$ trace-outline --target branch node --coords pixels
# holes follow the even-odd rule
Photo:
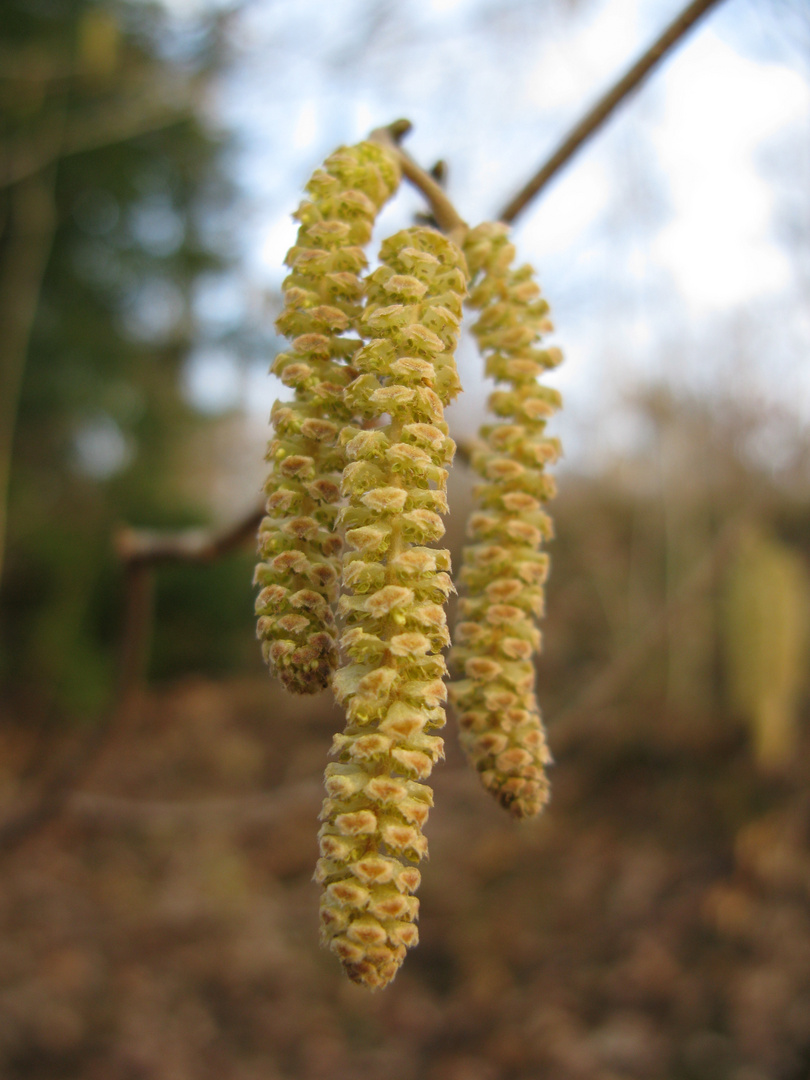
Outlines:
[[[389,125],[375,129],[370,133],[369,138],[388,147],[397,157],[404,177],[426,197],[439,229],[460,246],[468,230],[467,225],[434,177],[419,166],[399,145],[399,140],[411,126],[409,121],[399,120]]]

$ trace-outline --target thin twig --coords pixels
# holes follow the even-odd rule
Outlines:
[[[410,121],[398,120],[387,126],[374,130],[368,138],[385,145],[395,153],[399,161],[403,174],[410,183],[426,197],[439,229],[460,245],[469,227],[462,218],[435,178],[423,169],[400,147],[399,142],[411,129]]]
[[[616,108],[642,81],[649,72],[673,49],[700,17],[717,4],[720,0],[694,0],[675,19],[641,57],[574,127],[549,158],[522,189],[507,203],[498,216],[501,221],[511,224],[534,198],[572,157],[583,144],[607,119]]]
[[[39,172],[62,158],[130,140],[139,136],[155,132],[188,120],[191,115],[189,110],[169,109],[163,106],[145,111],[143,106],[135,109],[130,103],[123,107],[117,106],[93,117],[73,120],[63,139],[58,141],[47,136],[27,146],[3,148],[7,164],[0,178],[0,186],[7,186]]]
[[[255,508],[234,523],[221,530],[213,531],[196,529],[170,533],[157,533],[144,530],[135,530],[127,527],[120,530],[116,538],[116,549],[121,560],[126,564],[154,565],[159,563],[176,562],[209,563],[227,554],[253,538],[264,514],[264,508]]]

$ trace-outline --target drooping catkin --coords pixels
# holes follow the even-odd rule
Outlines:
[[[442,739],[431,732],[445,724],[445,662],[441,651],[449,642],[443,603],[452,589],[449,552],[429,547],[444,535],[446,470],[455,448],[443,419],[443,408],[460,389],[454,359],[466,282],[465,258],[454,243],[430,228],[411,228],[398,233],[381,245],[381,266],[368,277],[364,331],[373,338],[353,359],[360,374],[345,391],[349,408],[373,427],[344,429],[342,439],[348,458],[342,485],[349,505],[340,513],[350,551],[345,558],[340,610],[346,626],[340,643],[349,660],[333,677],[334,692],[348,714],[346,730],[334,738],[336,761],[327,766],[317,879],[322,885],[321,920],[322,940],[342,961],[350,978],[373,989],[385,986],[395,975],[409,947],[417,943],[417,863],[428,851],[422,829],[432,803],[432,791],[424,782],[443,753]]]
[[[352,419],[352,410],[343,400],[344,389],[356,375],[350,364],[361,342],[356,335],[362,310],[362,272],[368,264],[362,247],[369,241],[376,213],[397,188],[400,170],[394,157],[377,143],[367,142],[334,152],[308,182],[307,195],[294,216],[301,222],[296,243],[285,258],[291,272],[284,282],[285,307],[276,325],[291,341],[292,349],[277,356],[271,370],[296,391],[291,402],[276,401],[271,416],[275,434],[268,447],[267,514],[260,527],[255,582],[262,587],[256,603],[257,631],[266,661],[290,691],[311,694],[325,688],[337,663],[336,627],[332,605],[338,594],[341,542],[335,527],[345,453],[339,439],[340,429]]]
[[[472,279],[469,304],[481,312],[473,329],[489,375],[500,385],[489,398],[489,406],[500,422],[481,428],[481,445],[473,454],[472,463],[482,482],[475,488],[476,508],[470,519],[460,578],[463,588],[450,663],[463,677],[450,685],[451,700],[457,710],[462,745],[486,788],[518,819],[539,813],[549,798],[545,771],[550,758],[535,692],[534,656],[541,644],[536,621],[543,611],[548,559],[540,546],[553,532],[543,506],[556,490],[544,467],[559,456],[559,443],[545,435],[546,420],[560,404],[559,393],[538,383],[538,376],[561,361],[559,350],[539,347],[540,334],[550,328],[547,303],[542,300],[530,266],[513,269],[514,251],[505,225],[487,223],[469,232],[464,247]]]

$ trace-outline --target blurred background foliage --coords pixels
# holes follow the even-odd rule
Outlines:
[[[790,287],[698,318],[664,275],[638,256],[667,214],[667,186],[642,146],[650,117],[640,96],[605,131],[607,176],[620,175],[585,246],[541,255],[540,273],[569,356],[563,436],[572,453],[560,471],[539,687],[556,759],[553,805],[541,821],[518,830],[487,802],[463,767],[451,728],[429,833],[433,857],[423,887],[422,942],[389,992],[373,999],[347,984],[315,941],[314,820],[327,744],[342,720],[326,698],[289,702],[266,679],[252,633],[252,551],[236,551],[210,565],[158,568],[147,690],[56,823],[7,858],[0,889],[0,1072],[14,1080],[338,1078],[512,1080],[670,1076],[698,1080],[800,1080],[810,1063],[810,813],[808,809],[808,584],[810,520],[806,302],[810,207],[806,143],[785,137],[763,155]],[[289,243],[293,189],[330,148],[407,109],[453,117],[442,95],[452,83],[468,116],[429,135],[419,153],[447,152],[459,207],[477,213],[520,186],[539,153],[520,127],[533,121],[491,94],[491,82],[458,73],[493,63],[508,84],[544,33],[562,42],[595,15],[630,10],[596,0],[409,5],[343,0],[314,24],[308,3],[179,4],[77,0],[6,0],[0,7],[0,806],[9,817],[46,784],[62,754],[96,723],[111,695],[124,600],[113,537],[120,524],[163,530],[225,523],[250,509],[260,486],[280,271],[258,275],[245,235],[259,236],[266,257]],[[727,32],[753,35],[766,62],[810,71],[810,24],[802,3],[726,1]],[[472,479],[462,462],[453,473],[448,538],[457,564]],[[465,344],[466,394],[452,415],[460,439],[474,432],[484,394]],[[496,128],[526,142],[524,163],[476,137],[490,112]],[[457,9],[470,12],[464,39],[440,35],[432,25]],[[553,223],[542,209],[516,233],[519,248]],[[383,227],[406,223],[419,202],[408,192]],[[350,115],[334,104],[349,85],[361,87]]]
[[[10,329],[2,347],[2,538],[5,553],[0,660],[2,680],[28,715],[92,716],[110,690],[111,645],[119,629],[119,586],[110,537],[118,522],[177,527],[206,521],[205,492],[191,490],[192,445],[209,423],[182,394],[182,373],[189,351],[205,337],[192,316],[194,288],[232,263],[233,253],[214,225],[218,208],[233,198],[233,184],[223,166],[229,138],[203,115],[207,89],[221,62],[222,26],[216,20],[172,41],[165,12],[156,5],[10,1],[1,11],[3,150],[8,175],[0,192],[4,322]],[[203,591],[170,575],[159,603],[166,640],[164,671],[172,671],[192,654],[168,643],[187,640],[194,653],[215,666],[229,663],[228,635],[245,622],[234,595],[247,605],[251,591],[243,568],[215,567]],[[201,618],[221,627],[215,647],[192,629]],[[239,335],[232,335],[227,346],[239,356]]]

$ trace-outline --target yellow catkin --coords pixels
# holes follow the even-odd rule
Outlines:
[[[460,579],[463,588],[450,662],[461,677],[449,687],[458,717],[462,746],[486,787],[516,818],[533,816],[547,803],[549,790],[545,770],[550,758],[535,692],[534,657],[541,644],[536,621],[542,613],[548,561],[540,546],[552,533],[551,523],[542,506],[554,495],[554,485],[544,469],[559,456],[558,442],[545,436],[546,421],[560,404],[558,392],[539,384],[538,377],[561,361],[559,350],[540,347],[540,334],[550,328],[547,308],[529,266],[513,269],[514,251],[505,225],[487,223],[469,232],[464,247],[472,279],[469,304],[481,313],[473,328],[487,371],[498,385],[488,404],[500,422],[482,428],[480,445],[471,461],[482,482],[475,489],[476,507],[470,519]]]
[[[259,531],[259,558],[254,581],[262,587],[256,603],[257,631],[266,661],[290,691],[309,694],[325,688],[337,663],[337,639],[332,605],[338,595],[341,542],[335,527],[345,453],[338,434],[353,417],[343,392],[356,374],[351,365],[361,343],[357,335],[362,308],[362,273],[368,264],[363,249],[369,241],[376,213],[398,186],[399,170],[395,158],[378,144],[367,142],[333,153],[307,184],[307,197],[294,215],[301,222],[296,244],[285,258],[291,272],[284,283],[285,306],[276,327],[291,340],[291,349],[276,356],[272,369],[295,392],[292,402],[276,401],[270,416],[275,430],[266,455],[271,467],[266,486],[267,512]]]
[[[351,551],[345,556],[340,610],[346,626],[340,643],[349,660],[332,679],[336,698],[346,708],[347,726],[332,745],[337,761],[327,766],[317,879],[323,887],[321,914],[322,941],[341,959],[350,978],[374,990],[393,979],[409,947],[417,943],[417,864],[428,851],[423,829],[432,801],[432,791],[424,782],[443,753],[442,739],[432,732],[445,724],[446,670],[442,650],[448,643],[444,604],[452,589],[448,551],[429,547],[444,535],[446,470],[455,452],[443,418],[443,408],[459,390],[454,358],[466,281],[465,259],[456,245],[431,228],[412,228],[396,234],[381,245],[381,266],[368,278],[364,334],[373,338],[353,359],[360,376],[346,390],[346,401],[367,426],[345,428],[342,437],[348,460],[341,483],[349,504],[340,515]]]
[[[807,681],[807,663],[810,640],[810,579],[800,554],[781,542],[752,530],[744,536],[726,574],[721,627],[726,662],[727,688],[731,707],[751,725],[757,762],[766,770],[784,770],[796,756],[800,734],[798,720],[800,694]]]

